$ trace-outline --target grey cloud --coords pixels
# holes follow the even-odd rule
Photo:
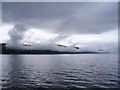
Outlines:
[[[36,28],[43,28],[51,30],[51,32],[68,34],[68,33],[72,34],[70,33],[101,33],[117,28],[118,22],[118,6],[117,2],[90,2],[86,3],[82,2],[77,3],[73,2],[66,2],[61,3],[49,2],[46,3],[42,2],[37,3],[23,2],[15,3],[5,2],[4,1],[2,11],[3,9],[3,22],[6,23],[15,23],[13,24],[19,23],[23,23],[28,26]]]
[[[24,33],[27,29],[27,27],[25,25],[21,24],[15,24],[14,28],[9,32],[10,38],[9,42],[8,40],[9,45],[17,46],[24,37]]]
[[[2,23],[2,3],[0,1],[0,26]]]

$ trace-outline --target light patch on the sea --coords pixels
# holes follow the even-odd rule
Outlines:
[[[57,37],[59,35],[57,34],[50,33],[43,29],[29,29],[29,31],[28,29],[26,33],[25,31],[25,37],[24,41],[29,42],[42,43],[46,42]]]

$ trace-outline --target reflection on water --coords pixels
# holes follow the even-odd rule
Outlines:
[[[0,90],[2,89],[2,57],[0,55]]]
[[[71,55],[3,55],[2,58],[2,86],[3,90],[6,89],[10,89],[14,90],[19,89],[27,89],[25,90],[44,88],[90,88],[97,88],[95,87],[102,88],[117,88],[118,84],[118,75],[117,77],[118,69],[118,60],[117,55],[101,54],[87,54],[73,55],[69,54]]]

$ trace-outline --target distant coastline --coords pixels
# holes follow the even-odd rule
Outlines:
[[[1,43],[0,46],[0,54],[96,54],[109,53],[107,52],[94,52],[90,51],[78,52],[72,52],[64,51],[60,51],[46,50],[30,50],[20,49],[6,48],[6,43]]]

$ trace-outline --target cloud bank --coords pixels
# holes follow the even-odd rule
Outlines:
[[[2,18],[3,24],[10,25],[14,26],[13,27],[12,29],[8,30],[9,32],[9,38],[8,43],[11,43],[16,46],[19,43],[30,43],[34,44],[34,46],[30,48],[39,49],[43,49],[62,50],[75,51],[77,50],[72,48],[76,46],[81,47],[80,50],[96,50],[103,49],[107,51],[110,51],[116,48],[117,48],[118,36],[118,3],[116,2],[58,2],[8,2],[3,2],[2,7]],[[61,48],[57,46],[55,46],[59,44],[67,46],[67,48]]]

